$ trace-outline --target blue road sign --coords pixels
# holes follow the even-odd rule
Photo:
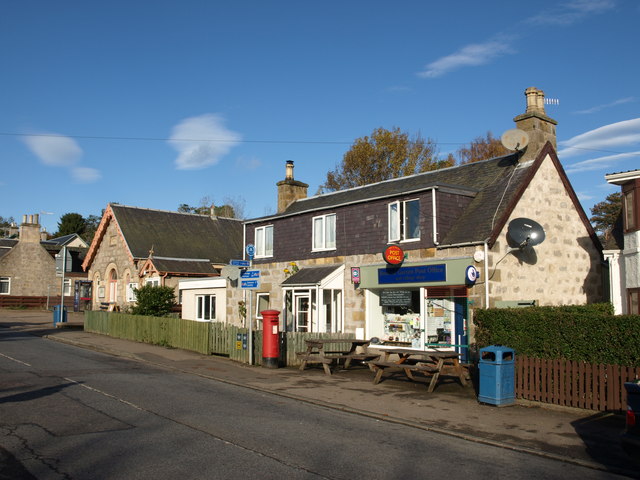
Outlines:
[[[244,267],[250,267],[250,261],[248,260],[237,260],[233,259],[229,261],[231,266]]]
[[[256,279],[260,278],[260,270],[246,270],[242,272],[241,271],[240,277],[243,279]]]
[[[255,245],[251,244],[247,244],[249,245],[246,245],[246,250],[245,250],[250,259],[254,259],[253,258],[255,255]]]
[[[244,289],[255,289],[259,288],[260,284],[259,280],[241,280],[241,288]]]

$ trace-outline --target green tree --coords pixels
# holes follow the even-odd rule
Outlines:
[[[594,205],[591,209],[591,215],[590,220],[602,243],[606,244],[610,239],[616,223],[620,218],[622,209],[622,194],[618,191],[607,196],[605,200]]]
[[[83,235],[86,229],[86,222],[84,218],[80,214],[76,213],[67,213],[62,215],[58,224],[58,232],[54,235],[58,237],[71,234],[76,233],[81,236]]]
[[[490,130],[485,137],[480,136],[471,141],[469,144],[462,147],[456,151],[456,156],[458,160],[458,164],[465,164],[493,158],[508,154],[509,152],[502,144],[501,140],[494,137]]]
[[[103,214],[104,214],[104,208],[101,216],[91,215],[85,218],[84,217],[85,223],[85,230],[81,237],[88,243],[91,244],[91,243],[99,225]]]
[[[170,313],[175,304],[175,296],[173,287],[161,286],[156,286],[148,284],[138,289],[134,289],[136,296],[136,305],[131,309],[132,314],[137,315],[156,316],[161,317],[166,316]]]
[[[437,147],[434,141],[430,139],[425,139],[419,135],[412,138],[406,133],[396,127],[391,130],[380,128],[375,129],[370,136],[358,138],[344,156],[341,164],[337,165],[335,170],[329,171],[325,182],[321,187],[321,191],[336,191],[437,169],[453,165],[451,156],[444,160],[437,159]]]
[[[219,206],[213,206],[215,216],[230,218],[243,218],[245,205],[244,200],[240,198],[234,198],[226,197],[224,200],[224,204]],[[195,207],[185,203],[179,204],[177,211],[181,213],[186,213],[204,215],[210,215],[211,211],[211,207],[214,203],[208,195],[200,199],[199,206]]]
[[[15,221],[13,217],[4,217],[0,216],[0,237],[8,236],[9,228]]]

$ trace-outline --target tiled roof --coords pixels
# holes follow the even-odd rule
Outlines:
[[[303,268],[285,280],[281,285],[285,286],[298,285],[317,285],[330,274],[337,270],[341,266],[324,266],[322,267],[313,267]]]
[[[231,219],[140,208],[112,204],[111,207],[118,225],[133,257],[140,259],[149,257],[149,253],[153,249],[153,256],[183,259],[205,259],[212,263],[227,263],[232,258],[238,258],[242,251],[242,222],[236,219]]]
[[[152,260],[154,266],[159,272],[177,274],[204,275],[211,276],[217,274],[216,270],[209,261],[198,260],[166,259],[153,257]]]

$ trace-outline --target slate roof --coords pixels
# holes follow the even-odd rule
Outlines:
[[[246,222],[251,223],[309,212],[332,209],[345,205],[371,201],[375,199],[390,198],[435,188],[455,191],[474,198],[454,227],[441,238],[440,245],[451,245],[469,242],[483,242],[489,237],[520,191],[546,153],[554,152],[551,146],[543,150],[537,161],[518,164],[519,154],[515,153],[491,159],[390,180],[364,186],[301,199],[293,203],[282,213],[272,216],[255,219]]]
[[[282,286],[295,285],[317,285],[330,274],[337,270],[341,266],[325,266],[321,267],[310,267],[301,269],[281,283]]]
[[[153,248],[153,256],[178,259],[207,260],[211,263],[228,263],[231,258],[239,258],[243,249],[242,221],[234,219],[139,208],[112,204],[111,208],[119,228],[133,257],[137,259],[149,258],[149,252]]]
[[[41,243],[45,244],[51,244],[56,245],[63,246],[69,243],[80,236],[76,233],[71,234],[53,238],[49,239],[41,242]]]
[[[154,267],[160,272],[168,272],[173,274],[196,275],[211,275],[218,274],[217,270],[212,265],[209,261],[188,260],[182,259],[174,259],[158,258],[154,256],[151,259]]]

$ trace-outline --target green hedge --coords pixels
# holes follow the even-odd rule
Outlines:
[[[515,350],[517,354],[541,358],[563,358],[591,363],[614,364],[633,367],[640,366],[640,315],[614,316],[611,304],[593,304],[582,306],[539,307],[512,309],[490,309],[474,311],[475,337],[478,348],[494,344],[504,345]]]

